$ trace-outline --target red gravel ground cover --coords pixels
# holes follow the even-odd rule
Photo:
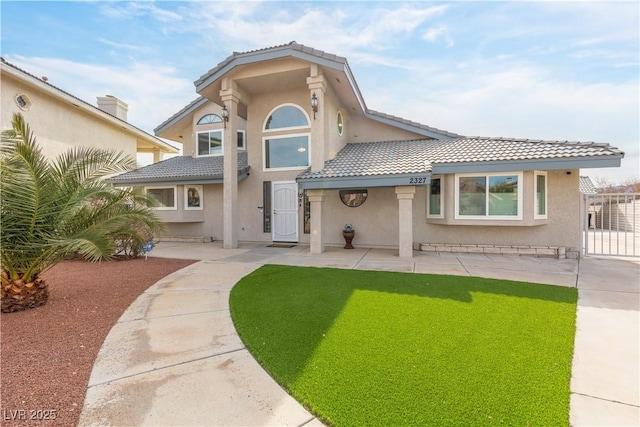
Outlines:
[[[141,293],[160,279],[171,273],[195,262],[191,260],[183,260],[152,258],[147,259],[139,259],[92,263],[81,261],[65,261],[46,272],[44,276],[50,292],[49,301],[45,306],[21,312],[2,314],[0,318],[1,327],[0,346],[1,367],[0,372],[1,398],[0,425],[5,426],[73,426],[77,424],[82,407],[91,370],[99,349],[111,328],[124,311]]]

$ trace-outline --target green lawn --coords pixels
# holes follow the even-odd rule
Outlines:
[[[577,289],[481,278],[266,265],[242,279],[231,291],[230,304],[233,321],[248,349],[273,377],[299,401],[327,423],[337,426],[375,425],[517,425],[569,425],[569,384],[575,325]]]

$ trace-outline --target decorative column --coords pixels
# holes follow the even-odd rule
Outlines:
[[[318,189],[313,190],[307,190],[307,196],[310,202],[310,220],[311,224],[310,231],[310,254],[319,254],[324,252],[324,241],[323,218],[323,205],[326,198],[326,190]]]
[[[397,186],[395,189],[398,201],[399,223],[399,257],[413,257],[413,233],[412,229],[413,217],[412,203],[415,193],[415,186]]]
[[[162,154],[159,148],[154,148],[152,152],[153,156],[153,162],[154,164],[160,162],[162,159]]]
[[[318,100],[318,111],[315,115],[315,120],[313,110],[311,113],[311,130],[310,153],[311,171],[314,172],[324,169],[325,153],[325,145],[326,129],[325,118],[326,114],[325,107],[325,99],[326,83],[324,77],[318,74],[318,67],[314,63],[311,68],[311,77],[306,78],[309,89],[309,100],[315,94]]]
[[[231,86],[231,82],[223,78],[221,93],[220,91],[222,101],[228,112],[229,119],[226,123],[223,133],[223,145],[224,165],[223,188],[223,248],[228,249],[238,248],[238,226],[237,221],[238,201],[237,146],[237,109],[239,100],[237,95]]]

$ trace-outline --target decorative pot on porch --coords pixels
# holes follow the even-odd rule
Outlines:
[[[352,225],[350,224],[346,224],[343,230],[343,236],[345,240],[346,244],[343,249],[354,249],[354,248],[352,244],[353,237],[354,239],[355,232]]]

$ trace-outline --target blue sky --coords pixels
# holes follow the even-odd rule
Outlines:
[[[1,1],[1,49],[4,59],[95,105],[96,97],[111,93],[129,104],[129,122],[148,132],[197,97],[193,82],[235,51],[247,51],[294,41],[347,58],[369,108],[461,134],[605,142],[623,149],[626,153],[622,168],[584,170],[585,174],[618,182],[639,177],[640,105],[640,7],[638,2],[258,2],[119,1],[57,2]]]

